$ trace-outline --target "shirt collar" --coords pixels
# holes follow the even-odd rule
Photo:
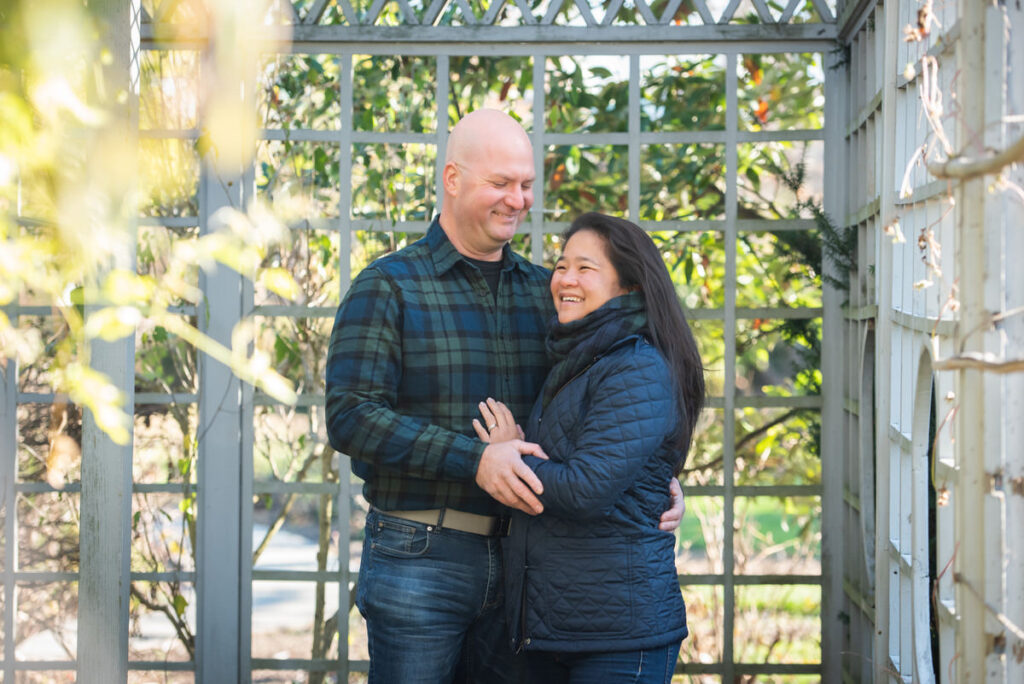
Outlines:
[[[442,276],[457,263],[463,260],[463,255],[457,251],[440,224],[439,217],[435,217],[430,226],[425,238],[431,253],[437,274]],[[521,258],[512,251],[510,245],[506,243],[502,249],[503,271],[521,267]]]

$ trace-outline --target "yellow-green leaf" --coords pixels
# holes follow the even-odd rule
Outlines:
[[[176,613],[179,617],[183,616],[186,609],[188,605],[188,601],[180,594],[176,594],[174,597],[174,608]]]
[[[88,317],[85,329],[87,337],[98,338],[108,341],[114,341],[133,334],[142,317],[138,309],[128,306],[121,306],[117,307],[107,307],[91,313]]]
[[[260,283],[270,291],[286,299],[293,300],[298,296],[299,292],[298,286],[290,272],[285,269],[276,267],[263,270],[260,275]]]
[[[130,304],[143,305],[149,302],[153,296],[154,284],[152,277],[140,275],[123,269],[117,269],[108,273],[103,283],[103,292],[105,301],[116,304]]]

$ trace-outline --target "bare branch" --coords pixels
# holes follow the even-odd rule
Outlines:
[[[966,352],[950,358],[937,361],[933,367],[937,370],[953,370],[972,369],[1004,374],[1024,371],[1024,358],[1001,360],[993,354],[985,354],[973,352]]]
[[[164,614],[172,625],[180,641],[186,649],[190,657],[195,657],[195,639],[190,630],[187,621],[178,616],[169,603],[150,600],[133,582],[129,585],[130,594],[142,604],[152,611]]]
[[[967,179],[998,172],[1004,167],[1024,160],[1024,135],[1003,150],[977,158],[963,157],[953,158],[941,163],[931,163],[927,165],[928,171],[937,178],[944,178]]]
[[[268,546],[272,538],[283,525],[296,500],[296,496],[293,492],[286,495],[283,505],[261,541],[253,553],[253,565],[257,562],[259,558]],[[299,471],[296,480],[302,481],[306,473],[316,460],[316,456],[315,452],[311,452],[306,459]]]

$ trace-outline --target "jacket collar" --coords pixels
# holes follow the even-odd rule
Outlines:
[[[647,327],[646,302],[639,292],[631,292],[611,299],[582,318],[562,324],[554,316],[546,340],[549,358],[555,362],[546,380],[541,393],[542,405],[544,409],[563,386],[586,371],[599,359],[629,340],[636,340]]]

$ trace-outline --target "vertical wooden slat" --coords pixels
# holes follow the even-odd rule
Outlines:
[[[201,682],[225,682],[239,680],[240,628],[240,561],[241,505],[240,478],[242,473],[241,452],[241,385],[228,368],[202,354],[199,360],[199,402],[198,493],[197,534],[197,680]],[[232,329],[241,317],[242,277],[224,266],[219,266],[216,274],[201,278],[207,306],[200,313],[200,327],[214,340],[230,346]],[[205,168],[201,181],[202,232],[207,233],[220,227],[210,219],[214,209],[236,203],[240,197],[211,175],[211,170]]]
[[[1005,518],[1008,524],[1003,533],[1007,558],[1024,559],[1024,534],[1013,533],[1011,527],[1024,520],[1024,448],[1024,422],[1018,418],[1024,415],[1024,373],[1006,375],[1002,412],[1004,431],[1003,449],[1006,457],[1007,489]],[[1005,274],[1004,311],[1020,310],[1024,305],[1024,269],[1019,267],[1019,257],[1024,254],[1024,204],[1005,194],[1001,199],[1003,244],[1000,272]],[[1003,83],[1014,77],[1019,84],[1024,73],[1024,52],[1017,47],[1024,32],[1024,5],[1008,3],[1004,6],[1009,30],[1002,38],[1001,45],[1007,56],[1002,77]],[[1017,560],[1017,565],[1006,572],[1006,614],[1009,621],[1024,630],[1024,560]],[[1004,320],[1005,342],[1003,353],[1005,358],[1024,358],[1024,315],[1015,315]],[[1024,87],[1007,89],[1003,112],[1024,112]],[[1024,135],[1024,121],[1002,125],[1000,147],[1004,147]],[[1024,656],[1008,658],[1006,678],[1008,682],[1024,682]],[[1024,185],[1024,165],[1018,164],[1016,170],[1007,170],[1007,180],[1020,186]],[[1008,650],[1015,655],[1024,652],[1024,639],[1008,637]]]
[[[723,518],[723,624],[723,682],[732,682],[735,677],[734,661],[735,613],[735,581],[734,516],[736,393],[736,345],[737,323],[736,306],[738,182],[738,102],[737,53],[729,53],[726,58],[725,88],[726,92],[726,141],[724,155],[726,166],[726,223],[724,239],[725,259],[724,340],[724,354],[723,478],[724,485]]]
[[[14,681],[16,595],[14,577],[17,564],[17,544],[11,541],[17,539],[16,493],[14,487],[17,475],[17,392],[18,364],[12,360],[7,360],[0,375],[0,503],[3,513],[3,564],[1,577],[3,582],[3,614],[2,619],[3,647],[3,681]],[[17,324],[17,318],[8,314],[12,324]]]
[[[206,684],[240,681],[242,652],[241,590],[241,512],[242,448],[243,420],[241,383],[226,366],[204,354],[199,354],[198,495],[196,568],[197,572],[197,603],[196,659],[197,681]],[[233,330],[242,317],[243,277],[222,264],[215,271],[201,274],[200,283],[205,299],[198,316],[198,327],[216,342],[231,347]],[[219,173],[208,158],[202,162],[199,194],[200,232],[205,235],[223,228],[216,214],[222,208],[243,208],[243,168],[239,159],[233,177]],[[201,65],[201,80],[208,82],[217,76],[208,56]],[[219,160],[223,167],[230,167],[229,160]],[[241,83],[234,86],[241,93]],[[222,83],[218,87],[232,87]]]
[[[876,377],[882,379],[875,397],[876,451],[878,455],[878,468],[876,474],[876,506],[879,522],[876,526],[875,550],[878,555],[875,570],[876,634],[874,644],[874,681],[881,682],[889,681],[890,631],[896,626],[891,624],[891,571],[889,522],[892,518],[890,447],[888,431],[892,406],[889,383],[892,377],[893,355],[893,328],[891,316],[893,258],[892,242],[887,236],[879,240],[876,258],[878,316],[876,322],[876,349],[881,350],[876,359]],[[887,40],[882,52],[884,63],[882,69],[884,81],[881,105],[881,152],[879,163],[881,168],[880,221],[883,226],[891,225],[896,218],[895,189],[899,179],[896,168],[896,109],[897,47]],[[899,7],[897,1],[884,4],[884,23],[883,36],[897,35],[899,28]]]
[[[350,458],[344,454],[338,454],[339,489],[335,508],[338,512],[339,539],[344,540],[339,546],[339,574],[338,581],[339,611],[337,624],[339,661],[337,675],[337,682],[348,682],[350,670],[349,643],[349,620],[354,604],[350,602],[350,597],[355,595],[348,590],[352,579],[350,574],[351,556],[351,517],[352,495]],[[340,124],[342,140],[340,148],[340,178],[347,179],[351,178],[353,106],[352,79],[353,58],[351,53],[338,54],[340,65]],[[339,266],[341,297],[345,295],[351,281],[351,267],[350,262],[352,243],[351,218],[351,202],[352,190],[350,181],[343,181],[340,189],[339,208],[340,242],[339,257],[342,262]],[[439,118],[438,128],[445,128]],[[446,77],[447,66],[446,62],[444,68]]]
[[[1024,562],[1012,563],[1007,547],[1010,534],[1019,541],[1024,535],[1017,526],[1018,520],[1007,517],[1006,503],[1008,486],[1005,474],[1013,472],[1012,462],[1021,463],[1022,444],[1006,441],[1005,430],[1008,423],[1021,421],[1023,413],[1003,413],[1008,388],[1003,374],[983,373],[982,390],[986,403],[973,408],[984,413],[987,421],[983,445],[986,499],[984,508],[985,552],[982,596],[986,603],[985,628],[986,632],[985,671],[990,681],[1008,682],[1007,669],[1010,659],[1024,662],[1024,623],[1016,622],[1016,634],[1004,624],[1008,607],[1007,583],[1010,575],[1024,575]],[[1021,34],[1008,34],[1008,16],[1004,7],[984,4],[977,8],[965,1],[965,12],[977,9],[984,26],[982,38],[982,68],[975,79],[983,85],[984,106],[974,113],[978,118],[965,121],[975,135],[969,138],[966,129],[959,142],[977,156],[988,150],[1006,148],[1012,141],[1005,138],[1001,118],[1023,114],[1021,110],[1007,110],[1008,93],[1016,93],[1024,81],[1024,75],[1004,72],[1006,62],[1022,42]],[[1004,298],[1007,276],[1021,267],[1015,261],[1007,268],[1003,260],[1004,244],[1002,231],[1010,205],[1020,209],[1024,199],[1006,190],[999,196],[992,192],[993,175],[980,178],[974,190],[985,204],[985,218],[979,223],[985,232],[982,301],[976,320],[980,323],[996,311],[1005,312],[1024,304],[1024,300],[1009,302]],[[1013,346],[1006,344],[1007,336],[993,327],[986,328],[979,341],[984,352],[1002,358],[1024,358],[1023,354],[1014,354]],[[994,606],[1004,619],[1000,619],[987,606]],[[1022,223],[1011,223],[1012,230],[1021,230]],[[1019,337],[1016,351],[1024,348]],[[1002,640],[1004,646],[987,644]],[[1017,470],[1018,476],[1024,477],[1024,470]],[[999,481],[998,473],[1003,473],[1003,482]],[[965,50],[972,44],[968,41],[964,45]]]
[[[929,354],[921,352],[914,391],[914,413],[912,427],[912,480],[909,498],[912,504],[911,537],[911,574],[913,609],[908,617],[913,623],[911,643],[913,647],[913,671],[918,673],[919,680],[929,681],[928,673],[933,673],[931,645],[930,614],[929,541],[929,503],[928,484],[931,471],[929,459],[932,443],[929,437],[929,425],[932,415],[933,377]]]
[[[641,122],[640,55],[629,55],[628,92],[628,146],[627,150],[628,160],[628,218],[635,223],[640,223],[640,184],[642,176],[641,169],[641,146],[640,142]]]
[[[546,217],[544,212],[545,194],[545,172],[544,165],[545,153],[544,144],[546,128],[546,117],[545,78],[546,58],[543,52],[538,52],[533,55],[533,125],[531,135],[534,159],[534,167],[538,177],[533,185],[534,195],[534,205],[530,212],[531,250],[531,262],[538,265],[543,263],[544,231]]]
[[[824,654],[832,654],[841,652],[841,623],[836,619],[843,601],[842,585],[844,561],[843,508],[843,465],[846,459],[845,441],[841,439],[823,439],[821,449],[823,490],[821,503],[822,517],[822,593],[821,616],[822,633],[821,652],[823,656],[822,682],[841,682],[839,658],[824,658]],[[856,358],[845,350],[842,313],[843,293],[825,281],[823,285],[822,357],[822,426],[842,426],[844,419],[843,401],[846,391],[843,380],[848,358]],[[825,71],[825,122],[838,121],[843,110],[842,84],[845,78],[842,72]],[[830,216],[842,216],[842,175],[825,173],[824,210]],[[840,159],[843,146],[843,126],[833,125],[826,132],[824,159]],[[838,279],[846,278],[848,274],[838,272],[830,260],[824,258],[822,266],[825,275]]]
[[[351,264],[352,238],[352,160],[354,152],[353,147],[353,57],[352,53],[343,53],[340,58],[339,73],[341,128],[340,132],[339,189],[339,273],[340,297],[344,299],[352,278]]]
[[[874,509],[872,495],[873,481],[864,481],[871,474],[865,456],[873,451],[873,445],[866,440],[863,427],[871,424],[871,365],[865,349],[864,321],[849,321],[844,341],[851,354],[855,353],[860,362],[849,369],[844,394],[857,401],[857,414],[851,417],[848,438],[848,486],[857,492],[858,509],[850,512],[851,523],[845,545],[847,577],[862,597],[870,595],[864,571],[868,566],[867,555],[874,541],[865,538]],[[870,632],[865,634],[865,616],[859,603],[850,598],[844,604],[844,610],[853,617],[849,631],[849,651],[842,659],[842,676],[854,675],[857,680],[864,679],[863,665],[870,657]],[[849,221],[849,217],[865,204],[870,193],[866,180],[840,200],[841,187],[832,184],[833,199],[826,198],[827,206],[840,207],[829,211],[830,215],[840,217],[843,228],[857,233],[857,250],[860,255],[865,251],[861,223]],[[851,59],[846,63],[836,64],[835,68],[845,73],[846,87],[829,90],[826,95],[826,113],[830,97],[841,97],[844,103],[834,110],[844,112],[848,121],[855,121],[865,106],[864,98],[853,92],[853,86],[860,77],[859,71],[864,65],[853,61],[854,47],[849,48]],[[853,130],[846,124],[841,127],[848,131],[844,164],[846,169],[862,169],[870,141],[869,128]],[[859,288],[864,262],[861,258],[857,272],[838,275],[851,285],[848,294],[850,306],[855,311],[865,305]],[[867,31],[861,28],[854,37],[854,45],[867,39]]]
[[[80,569],[78,618],[78,681],[84,684],[107,684],[127,679],[130,572],[132,458],[132,427],[125,444],[118,444],[99,428],[93,414],[87,410],[83,416],[80,517]],[[109,51],[112,61],[103,71],[105,93],[95,93],[97,103],[106,109],[111,118],[106,125],[131,137],[137,127],[137,84],[140,16],[138,2],[104,1],[90,4],[99,21],[100,42]],[[113,342],[93,342],[90,352],[91,367],[107,376],[125,397],[123,409],[130,418],[134,413],[134,334]],[[111,268],[135,271],[135,208],[128,206],[128,216],[109,217],[123,222],[129,234],[125,244],[117,245]],[[122,104],[113,102],[116,93],[130,94]],[[7,538],[7,544],[17,544],[16,538]],[[17,509],[9,504],[8,516]],[[86,316],[92,306],[87,303]]]
[[[437,137],[435,161],[435,196],[434,215],[440,214],[440,206],[444,195],[443,182],[443,171],[446,160],[446,151],[449,129],[448,113],[451,99],[450,84],[450,57],[446,55],[438,55],[437,59],[436,88],[435,92],[437,108],[436,124],[437,128],[435,132]]]
[[[239,631],[238,640],[239,682],[249,682],[252,678],[251,664],[252,620],[253,519],[254,439],[254,399],[255,391],[253,385],[242,383],[241,388],[241,400],[239,495],[240,532],[239,537]],[[241,284],[241,316],[251,316],[254,300],[253,282],[243,277]],[[255,167],[252,163],[244,170],[241,183],[243,202],[249,202],[255,195]],[[246,87],[245,92],[247,106],[256,109],[253,89]]]
[[[988,483],[985,442],[990,423],[986,410],[985,379],[982,371],[967,369],[958,372],[957,456],[958,478],[954,493],[956,512],[956,536],[959,546],[954,567],[959,579],[956,592],[959,621],[956,667],[959,681],[984,681],[986,663],[986,620],[983,598],[988,557],[985,531],[995,532],[986,526],[985,506]],[[986,181],[983,177],[963,181],[957,186],[956,269],[959,277],[960,323],[955,337],[957,350],[980,353],[986,351],[985,336],[974,332],[988,327],[985,292],[986,272]],[[960,79],[958,99],[973,104],[958,117],[957,138],[969,153],[978,153],[978,146],[968,144],[986,124],[984,71],[985,27],[985,4],[962,2],[961,35],[957,49],[957,69],[967,77]]]

